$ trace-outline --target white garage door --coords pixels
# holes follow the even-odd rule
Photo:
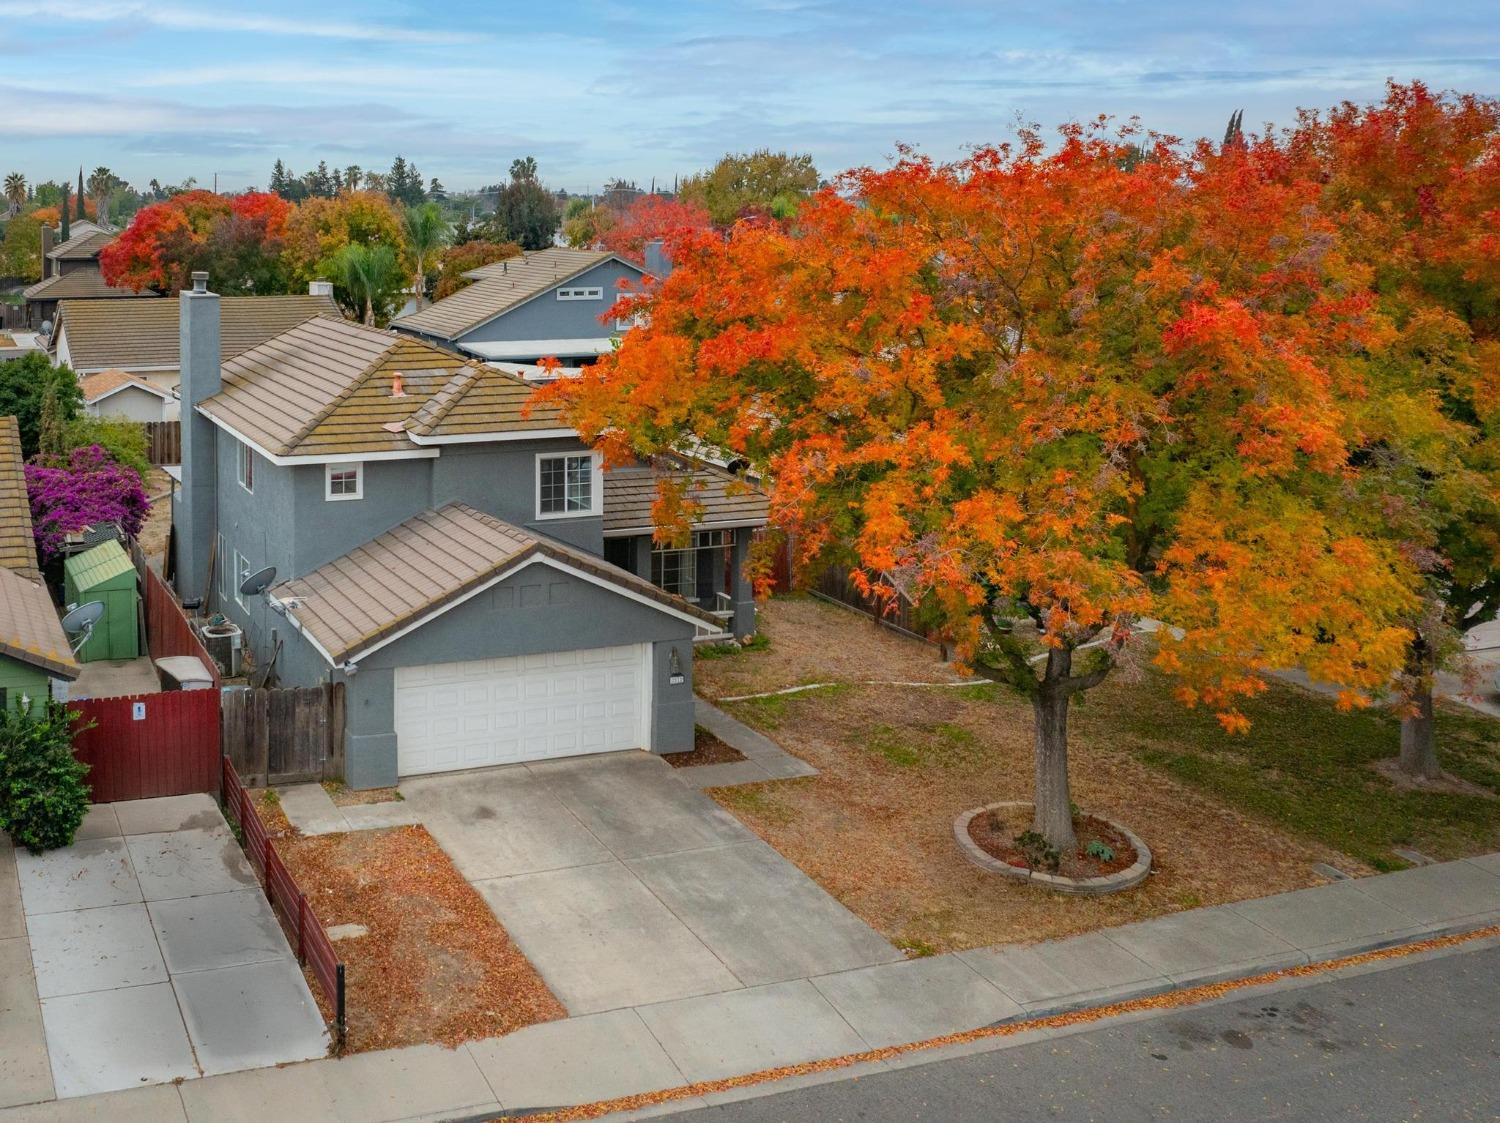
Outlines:
[[[650,645],[616,647],[404,668],[396,671],[395,724],[400,775],[411,775],[617,750],[648,747]]]

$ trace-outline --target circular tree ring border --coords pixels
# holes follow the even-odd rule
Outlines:
[[[1075,878],[1012,866],[988,854],[976,844],[969,834],[970,823],[976,816],[993,810],[1032,807],[1031,803],[1023,801],[1010,801],[989,804],[969,810],[958,816],[954,823],[954,836],[966,858],[980,868],[1012,879],[1034,883],[1061,893],[1079,895],[1104,895],[1132,888],[1144,881],[1149,875],[1152,859],[1150,850],[1140,838],[1121,824],[1097,815],[1092,816],[1123,834],[1135,849],[1137,856],[1135,863],[1127,868],[1111,874],[1087,878]]]

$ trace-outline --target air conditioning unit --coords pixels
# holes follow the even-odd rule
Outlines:
[[[242,630],[230,621],[202,625],[199,636],[208,652],[226,677],[236,677],[240,674],[243,642]]]

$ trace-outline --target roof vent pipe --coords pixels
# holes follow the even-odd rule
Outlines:
[[[394,372],[391,387],[391,396],[397,398],[406,396],[404,388],[404,379],[401,372]]]
[[[207,284],[209,275],[207,271],[198,270],[192,272],[191,277],[194,293],[207,293]]]

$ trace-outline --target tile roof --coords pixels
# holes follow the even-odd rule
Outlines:
[[[527,253],[483,266],[463,274],[475,283],[421,310],[393,321],[391,326],[445,340],[451,340],[592,267],[617,256],[607,251],[589,251],[554,247]]]
[[[603,524],[605,536],[651,533],[655,528],[652,507],[657,497],[657,484],[663,477],[690,479],[693,485],[687,494],[701,509],[693,524],[696,529],[706,529],[761,525],[767,521],[768,501],[764,493],[740,477],[713,467],[655,467],[642,465],[610,469],[605,474]]]
[[[289,613],[337,664],[351,659],[410,625],[439,613],[501,573],[535,558],[550,558],[714,628],[722,627],[718,618],[636,576],[606,563],[598,556],[519,528],[459,502],[425,511],[308,574],[275,586],[273,596],[288,604]]]
[[[96,259],[101,251],[116,239],[116,235],[97,230],[75,234],[67,241],[56,246],[47,253],[47,258],[55,260],[89,260]]]
[[[457,438],[496,432],[556,429],[562,425],[557,407],[536,408],[527,416],[524,407],[537,387],[514,374],[484,365],[475,364],[461,368],[413,416],[406,429],[418,438]]]
[[[343,321],[317,317],[223,364],[223,389],[199,405],[202,411],[276,456],[320,456],[386,453],[417,450],[409,432],[419,439],[557,428],[556,411],[539,411],[531,418],[521,417],[521,404],[534,388],[515,376],[483,367],[419,340]],[[402,378],[403,395],[392,394],[397,374]]]
[[[171,394],[146,380],[119,369],[110,369],[86,375],[79,379],[85,402],[91,404],[126,386],[134,386],[163,399],[170,399]]]
[[[0,566],[34,579],[38,574],[35,543],[28,496],[24,480],[23,459],[17,419],[13,416],[0,416]]]
[[[98,268],[82,268],[58,276],[46,278],[24,289],[21,295],[28,300],[91,300],[109,298],[155,298],[157,294],[148,290],[136,292],[128,288],[111,287],[105,283]]]
[[[175,296],[142,303],[67,302],[60,307],[56,334],[65,334],[70,366],[81,373],[113,368],[128,370],[177,370],[180,364],[180,323],[179,298]],[[313,317],[321,315],[338,316],[338,309],[331,297],[303,295],[221,297],[221,357],[230,359]]]
[[[71,680],[78,677],[81,669],[72,654],[50,596],[41,581],[8,569],[0,568],[0,654],[40,668],[50,675]]]
[[[51,598],[39,577],[29,504],[25,488],[18,425],[14,417],[0,417],[0,654],[41,668],[50,674],[67,679],[77,679],[80,669],[71,653]]]

